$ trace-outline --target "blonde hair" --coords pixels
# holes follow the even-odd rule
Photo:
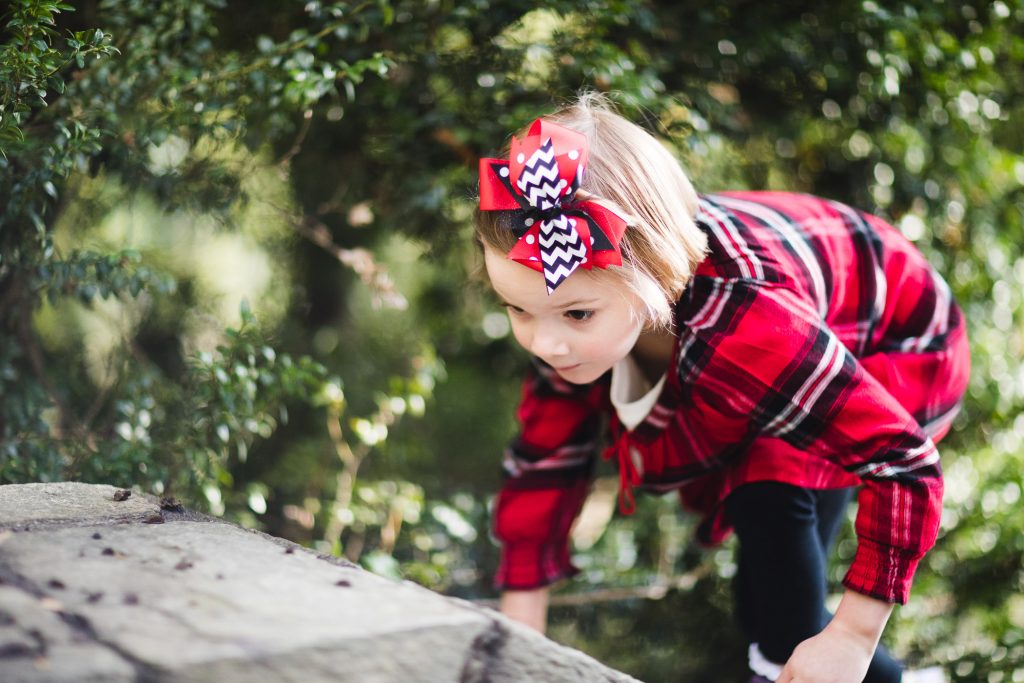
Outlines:
[[[599,93],[590,92],[579,95],[576,101],[543,118],[585,135],[589,144],[589,160],[577,199],[600,202],[625,217],[629,225],[620,243],[624,267],[590,271],[595,275],[603,272],[620,279],[646,306],[646,322],[657,327],[670,327],[672,318],[672,305],[681,295],[706,252],[707,240],[694,221],[698,203],[697,194],[676,158],[654,137],[616,112],[608,98]],[[503,253],[511,249],[517,240],[511,229],[511,211],[480,211],[476,215],[476,235],[479,242]]]

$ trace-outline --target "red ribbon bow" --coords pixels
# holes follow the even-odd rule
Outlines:
[[[480,185],[480,209],[485,210],[515,210],[513,231],[519,239],[508,254],[509,258],[543,273],[549,294],[579,267],[588,269],[622,264],[619,245],[627,224],[618,214],[594,201],[574,202],[575,193],[582,183],[588,157],[588,144],[585,135],[538,118],[531,126],[527,136],[521,141],[513,137],[509,160],[482,158],[479,163]]]

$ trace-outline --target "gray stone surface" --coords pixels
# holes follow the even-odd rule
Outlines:
[[[51,598],[40,599],[24,591],[8,586],[0,586],[0,681],[131,681],[136,679],[136,669],[112,650],[81,633],[62,618],[63,604]]]
[[[286,542],[193,514],[163,513],[164,523],[157,523],[158,504],[136,494],[124,502],[113,501],[114,487],[78,484],[0,486],[0,681],[327,681],[380,682],[629,681],[634,680],[483,608],[435,594],[414,584],[389,581],[342,562],[322,557]]]
[[[157,503],[134,494],[123,501],[114,501],[114,494],[118,489],[111,486],[66,482],[65,483],[9,485],[0,486],[0,528],[47,521],[75,523],[112,523],[136,519],[141,520],[159,510]]]

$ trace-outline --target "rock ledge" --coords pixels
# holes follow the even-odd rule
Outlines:
[[[388,581],[344,562],[321,557],[296,545],[191,512],[162,512],[154,500],[137,495],[115,502],[114,487],[76,483],[0,485],[0,680],[5,682],[110,681],[206,681],[222,683],[265,681],[349,681],[361,683],[457,682],[461,683],[635,681],[574,650],[561,646],[487,609],[436,594],[410,583]]]

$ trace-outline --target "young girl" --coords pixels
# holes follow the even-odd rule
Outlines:
[[[516,340],[535,357],[518,413],[521,430],[505,455],[506,480],[496,506],[495,531],[504,546],[498,575],[503,613],[544,630],[548,585],[575,572],[569,560],[568,532],[586,497],[600,427],[608,417],[612,445],[603,452],[620,468],[620,511],[633,512],[635,489],[678,490],[685,505],[701,514],[700,538],[714,544],[734,529],[740,540],[735,595],[737,616],[749,640],[749,660],[756,680],[811,682],[900,681],[902,669],[877,644],[894,603],[905,603],[916,565],[937,538],[943,486],[935,442],[947,431],[967,382],[969,358],[962,316],[942,279],[896,230],[879,219],[832,201],[784,192],[740,192],[698,196],[672,155],[650,135],[615,113],[599,95],[585,95],[572,105],[533,123],[501,159],[482,159],[477,233],[490,282],[507,308]],[[835,617],[825,611],[827,554],[851,492],[861,485],[856,523],[858,546]]]

